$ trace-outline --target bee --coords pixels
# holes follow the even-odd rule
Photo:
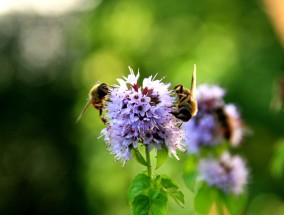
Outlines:
[[[221,126],[221,128],[223,135],[226,140],[230,140],[230,139],[232,136],[233,132],[233,128],[232,128],[229,116],[227,115],[224,109],[224,107],[220,107],[215,110],[215,111],[217,118]]]
[[[94,85],[89,92],[88,96],[88,100],[85,106],[81,112],[79,116],[76,121],[77,122],[79,121],[85,111],[89,106],[91,104],[93,105],[95,109],[99,110],[99,116],[103,123],[106,123],[106,120],[102,115],[103,108],[106,102],[106,98],[107,96],[110,92],[110,85],[109,85],[105,83],[101,83]]]
[[[222,160],[220,160],[219,163],[221,167],[222,167],[225,172],[225,173],[229,174],[232,170],[232,167],[227,163]]]
[[[229,107],[229,105],[225,105],[227,106],[221,106],[214,109],[214,112],[217,120],[219,124],[219,128],[221,131],[224,138],[224,139],[229,141],[235,146],[239,144],[242,140],[244,133],[248,134],[252,131],[248,128],[240,117],[238,112],[233,113],[235,112],[233,111],[238,111],[234,108],[236,110],[230,109],[234,106]]]
[[[198,106],[197,102],[195,98],[196,84],[196,65],[194,65],[194,69],[193,71],[191,84],[191,88],[189,89],[184,88],[182,84],[180,84],[174,87],[174,91],[176,94],[178,98],[177,110],[170,113],[172,114],[177,118],[185,122],[189,121],[192,117],[196,115],[198,110]]]

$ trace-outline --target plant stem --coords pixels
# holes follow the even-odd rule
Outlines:
[[[221,201],[220,203],[217,199],[216,203],[217,205],[217,210],[218,214],[217,212],[218,215],[223,215],[223,206]]]
[[[148,175],[151,180],[152,180],[153,177],[152,172],[152,167],[151,162],[150,153],[148,149],[148,147],[146,144],[145,149],[146,157],[147,167]]]

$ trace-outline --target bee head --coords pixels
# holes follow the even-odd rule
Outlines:
[[[105,83],[101,83],[98,88],[100,88],[98,90],[106,94],[108,94],[110,92],[109,85]]]
[[[183,92],[183,86],[184,85],[180,84],[174,87],[174,89],[175,93],[179,94]]]
[[[98,85],[95,89],[93,93],[96,94],[97,94],[98,97],[102,99],[103,98],[108,94],[110,93],[110,89],[108,84],[104,83],[102,83]]]

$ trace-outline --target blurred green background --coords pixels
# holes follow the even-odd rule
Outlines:
[[[75,214],[125,215],[131,213],[127,201],[127,189],[134,176],[145,169],[132,160],[122,168],[121,163],[115,163],[112,156],[105,149],[103,140],[98,138],[104,125],[99,119],[97,111],[92,108],[88,109],[77,125],[76,119],[85,103],[89,89],[99,80],[112,84],[116,83],[116,79],[128,73],[128,66],[140,71],[142,78],[158,73],[157,79],[164,77],[165,82],[170,82],[174,85],[181,83],[189,86],[193,64],[197,64],[197,83],[215,83],[227,89],[226,101],[237,104],[250,131],[240,148],[234,151],[244,156],[250,168],[250,179],[248,185],[249,199],[245,214],[284,214],[284,191],[283,178],[280,173],[275,178],[271,172],[271,163],[275,148],[284,139],[284,113],[271,110],[270,103],[275,94],[274,87],[275,82],[284,69],[284,53],[262,1],[253,0],[246,1],[222,0],[211,1],[205,0],[149,1],[78,0],[66,1],[37,1],[27,0],[14,3],[4,0],[0,5],[0,96],[1,102],[0,141],[0,214],[70,215]],[[164,173],[174,178],[185,193],[185,209],[179,208],[171,199],[167,214],[194,214],[193,201],[193,193],[186,188],[182,179],[183,161],[179,162],[173,158],[168,160],[157,173]],[[181,160],[185,160],[187,156],[181,155]]]

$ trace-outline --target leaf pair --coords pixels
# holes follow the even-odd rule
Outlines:
[[[146,174],[142,173],[135,177],[130,186],[128,193],[128,200],[132,207],[132,211],[134,215],[146,215],[150,214],[155,215],[162,215],[166,214],[167,204],[167,196],[166,192],[158,188],[153,182]]]
[[[156,215],[165,215],[167,210],[168,198],[168,193],[180,206],[184,207],[184,197],[182,193],[177,186],[171,179],[166,176],[158,176],[152,180],[145,174],[141,173],[135,177],[130,186],[128,194],[128,200],[132,207],[132,211],[134,215],[149,215],[147,214]]]

